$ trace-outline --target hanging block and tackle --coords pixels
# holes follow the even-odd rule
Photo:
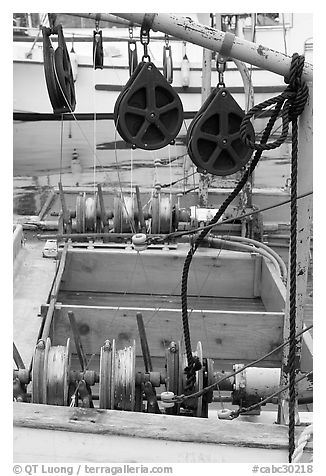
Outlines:
[[[226,33],[221,51],[217,59],[217,68],[219,79],[217,87],[214,89],[195,116],[188,130],[187,137],[188,152],[191,159],[197,167],[199,172],[222,176],[234,174],[247,164],[251,157],[253,150],[242,142],[240,135],[240,128],[242,120],[245,114],[228,90],[225,86],[224,79],[224,74],[227,57],[233,42],[234,35],[230,33]],[[254,137],[254,130],[250,124],[247,134],[252,138]]]
[[[45,78],[49,97],[53,110],[54,114],[71,112],[75,111],[76,99],[73,73],[68,51],[66,45],[61,24],[55,25],[56,14],[49,14],[49,19],[50,27],[42,27],[43,43],[43,54]],[[55,51],[50,40],[51,35],[56,35],[58,39],[58,46]]]
[[[182,126],[183,118],[183,110],[181,100],[165,78],[151,60],[148,53],[149,35],[149,27],[143,24],[140,35],[140,41],[144,48],[144,54],[141,61],[137,66],[118,97],[114,109],[114,119],[117,130],[121,137],[133,147],[148,150],[156,150],[173,143]]]
[[[93,32],[93,66],[95,70],[98,69],[103,69],[103,60],[104,56],[103,49],[103,45],[102,30],[99,30],[99,16],[97,15],[95,22],[95,29]]]

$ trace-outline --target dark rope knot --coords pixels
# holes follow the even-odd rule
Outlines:
[[[192,364],[187,366],[184,370],[187,376],[186,384],[185,387],[185,391],[189,391],[194,387],[196,380],[196,372],[201,369],[202,366],[200,361],[198,357],[193,355]]]
[[[304,66],[305,60],[304,56],[294,53],[292,57],[291,65],[289,73],[285,78],[285,83],[289,84],[286,90],[288,93],[292,93],[292,96],[288,100],[290,104],[289,113],[289,117],[291,121],[294,121],[297,117],[301,115],[304,109],[307,100],[309,95],[309,90],[307,85],[302,79],[302,74]]]
[[[303,111],[309,95],[309,90],[307,85],[302,79],[302,75],[304,64],[304,56],[294,53],[292,59],[289,73],[285,78],[285,82],[290,85],[279,95],[269,99],[255,106],[249,111],[246,114],[242,121],[240,128],[240,136],[242,141],[248,146],[256,150],[270,150],[279,147],[286,139],[288,135],[289,122],[294,121]],[[248,129],[251,118],[267,108],[275,105],[273,111],[278,109],[280,118],[282,116],[282,130],[280,136],[273,142],[268,143],[262,139],[259,144],[250,139],[248,135]]]

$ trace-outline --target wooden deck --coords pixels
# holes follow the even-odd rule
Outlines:
[[[34,458],[32,462],[41,462],[51,455],[58,462],[74,461],[111,462],[194,462],[200,463],[209,462],[287,462],[288,446],[288,428],[274,423],[253,423],[239,419],[231,421],[174,416],[124,412],[112,410],[86,409],[15,403],[14,408],[14,428],[16,455],[15,462],[24,460],[26,462]],[[305,450],[304,461],[311,459],[312,446],[309,442]],[[303,428],[296,428],[296,434],[300,435]]]

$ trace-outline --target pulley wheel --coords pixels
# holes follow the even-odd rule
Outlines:
[[[59,113],[72,112],[75,110],[76,102],[73,72],[61,25],[57,25],[54,31],[46,27],[42,27],[43,41],[43,54],[45,78],[49,97],[54,113]],[[58,38],[58,46],[56,50],[53,49],[50,39],[51,34],[57,34]]]
[[[171,143],[176,137],[182,125],[183,119],[183,110],[181,100],[167,81],[152,62],[140,62],[117,100],[114,113],[117,129],[123,139],[136,147],[146,150],[157,150]]]
[[[68,406],[69,377],[71,362],[71,357],[70,340],[68,337],[66,346],[51,346],[51,342],[50,338],[47,338],[44,359],[44,365],[43,388],[45,399],[45,403],[52,405],[57,405]]]
[[[37,403],[42,404],[46,403],[43,389],[44,377],[44,364],[45,348],[45,344],[43,340],[40,340],[37,344],[34,351],[33,357],[32,376],[31,374],[32,382],[32,392],[31,399],[32,403]]]
[[[114,372],[115,408],[119,410],[134,411],[135,407],[135,389],[136,383],[135,378],[136,374],[135,367],[135,349],[136,345],[134,340],[132,346],[117,351],[116,353],[114,365]]]
[[[172,233],[172,205],[170,196],[166,196],[159,194],[153,197],[151,203],[151,234],[157,234]]]
[[[113,220],[115,233],[127,233],[136,230],[135,215],[136,206],[135,197],[126,196],[122,198],[114,197],[114,218]]]
[[[77,233],[84,233],[85,231],[85,210],[86,194],[82,193],[77,196],[76,203],[76,229]]]
[[[97,195],[94,196],[96,197],[90,197],[86,198],[85,203],[85,227],[86,231],[92,231],[96,232],[97,214]]]
[[[188,130],[187,137],[188,154],[201,173],[207,172],[216,175],[222,176],[234,174],[247,164],[252,154],[253,150],[242,142],[240,135],[240,125],[245,114],[226,88],[216,88],[205,102],[198,112]],[[249,138],[254,139],[254,130],[251,123],[248,129]]]
[[[106,341],[104,346],[101,347],[100,358],[100,371],[99,394],[99,407],[105,409],[114,409],[114,376],[115,348],[115,340],[112,341],[114,342]]]

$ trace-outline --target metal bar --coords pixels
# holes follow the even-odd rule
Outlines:
[[[25,366],[18,350],[14,342],[13,343],[13,359],[18,369],[25,369]]]
[[[45,341],[49,335],[54,311],[58,292],[62,276],[64,271],[67,253],[67,244],[65,244],[62,253],[58,270],[55,279],[51,293],[51,296],[48,310],[45,318],[43,330],[41,339]]]
[[[312,222],[312,196],[308,195],[297,202],[297,243],[296,302],[296,333],[300,332],[304,325],[304,305],[306,297],[308,271],[310,252],[310,241]],[[304,111],[299,120],[298,166],[298,171],[297,192],[299,196],[312,189],[313,179],[313,169],[312,165],[313,149],[313,133],[312,110],[313,99],[312,96],[312,84],[308,82],[309,90],[309,97]],[[288,422],[287,399],[287,391],[281,394],[279,403],[278,416],[278,423],[284,424]],[[287,346],[283,352],[281,380],[281,386],[288,384],[288,366],[289,350]],[[289,293],[288,291],[285,313],[284,339],[288,339],[289,335]],[[297,359],[300,360],[302,343],[298,342],[296,348]]]
[[[72,311],[68,311],[68,316],[74,338],[75,345],[78,357],[80,362],[81,368],[83,372],[87,369],[87,361],[81,341],[79,332],[78,331],[76,320],[73,312]]]
[[[119,24],[127,26],[132,25],[129,21],[108,13],[65,13],[65,15],[81,17],[80,18],[92,19],[106,22]]]
[[[142,314],[137,312],[136,316],[141,345],[143,358],[144,362],[145,370],[146,373],[150,372],[154,371],[153,370],[149,348],[145,329]]]
[[[160,31],[176,37],[183,40],[214,51],[220,51],[224,39],[225,33],[221,31],[208,26],[197,23],[190,18],[167,13],[146,14],[153,15],[152,19],[151,28],[155,31]],[[284,76],[290,71],[291,57],[284,54],[261,45],[256,44],[238,37],[235,37],[230,56],[234,58],[280,75]],[[141,25],[144,19],[145,13],[114,13],[119,17],[126,19],[135,24]],[[313,77],[313,68],[311,64],[306,62],[303,71],[303,79],[307,81],[311,81]]]

